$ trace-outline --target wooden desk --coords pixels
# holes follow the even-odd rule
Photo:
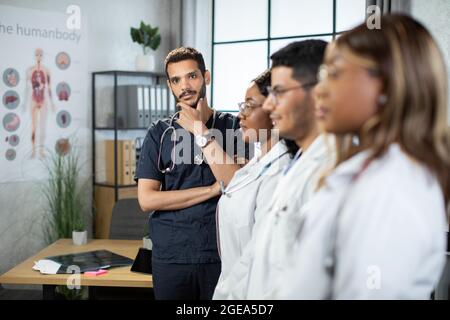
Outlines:
[[[90,240],[87,245],[79,246],[72,245],[72,239],[60,239],[37,254],[23,262],[1,276],[0,277],[0,284],[39,284],[43,285],[44,293],[44,299],[54,297],[54,290],[57,285],[66,285],[70,274],[43,275],[38,271],[32,269],[34,262],[49,256],[83,252],[97,250],[105,249],[124,256],[134,259],[140,247],[142,247],[142,241],[136,240]],[[122,287],[153,288],[152,276],[144,274],[136,273],[130,271],[131,266],[126,267],[111,268],[108,273],[100,276],[90,277],[80,275],[80,286],[107,287]]]

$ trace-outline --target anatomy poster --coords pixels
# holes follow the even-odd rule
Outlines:
[[[89,78],[87,67],[87,45],[86,25],[82,24],[80,28],[68,28],[67,21],[69,17],[65,12],[46,11],[5,6],[0,6],[0,85],[0,182],[33,180],[43,178],[47,176],[43,163],[56,151],[69,151],[68,139],[75,138],[80,129],[87,129],[87,85]]]

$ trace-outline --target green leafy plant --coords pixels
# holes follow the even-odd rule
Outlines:
[[[131,27],[130,32],[133,42],[136,42],[142,46],[144,55],[147,54],[149,49],[156,50],[159,46],[161,42],[161,36],[159,32],[159,27],[152,28],[150,24],[145,24],[142,20],[139,28],[135,28]]]
[[[90,207],[87,202],[86,185],[90,181],[81,182],[80,173],[81,167],[77,153],[73,146],[73,140],[71,144],[67,139],[67,149],[63,149],[58,151],[48,152],[47,160],[43,161],[48,173],[48,178],[43,184],[41,189],[45,199],[45,212],[46,210],[44,231],[45,241],[49,244],[61,238],[72,238],[72,231],[82,231],[86,230],[86,219],[89,215],[89,211]],[[87,299],[87,287],[82,287],[79,289],[71,289],[65,286],[56,286],[56,295],[62,299],[73,300]]]
[[[41,189],[46,200],[46,222],[45,237],[47,243],[52,243],[59,238],[72,238],[72,231],[84,231],[86,228],[86,218],[89,213],[85,185],[88,181],[81,183],[80,172],[81,168],[76,150],[72,146],[72,150],[66,154],[59,152],[51,152],[48,160],[44,162],[49,176]]]

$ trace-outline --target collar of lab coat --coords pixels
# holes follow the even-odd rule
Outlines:
[[[372,150],[366,150],[358,153],[346,161],[340,164],[326,180],[326,185],[332,188],[336,187],[342,183],[347,184],[358,174],[359,174],[365,162],[368,158]],[[388,149],[383,157],[395,158],[403,156],[401,149],[399,145],[393,142],[388,148]],[[378,163],[379,159],[377,159],[369,165],[372,169],[376,163]],[[367,171],[370,168],[366,168]]]
[[[287,152],[287,148],[283,142],[282,141],[278,141],[269,151],[266,155],[259,159],[258,164],[261,169],[268,164],[273,161],[279,159],[281,155]]]
[[[270,149],[268,153],[264,155],[261,159],[258,159],[257,156],[253,157],[249,162],[249,163],[235,173],[235,177],[242,176],[246,176],[250,174],[254,175],[256,179],[256,177],[261,173],[265,166],[271,162],[280,160],[282,154],[287,153],[287,148],[283,142],[279,141]],[[274,172],[273,170],[278,171],[275,165],[272,165],[269,171]]]
[[[287,172],[286,176],[293,174],[297,171],[297,168],[301,169],[304,165],[302,164],[314,161],[322,161],[324,157],[328,157],[328,154],[331,150],[328,149],[328,143],[332,142],[333,137],[329,135],[321,134],[316,137],[316,138],[313,142],[302,154],[295,164],[293,164],[291,169]],[[328,142],[327,139],[332,139]]]

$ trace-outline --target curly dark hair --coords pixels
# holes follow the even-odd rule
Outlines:
[[[169,77],[167,72],[168,64],[182,61],[187,60],[192,60],[196,61],[199,69],[204,77],[206,68],[203,56],[200,52],[195,49],[191,47],[180,47],[173,50],[166,56],[165,61],[165,72],[167,77]]]
[[[267,89],[268,85],[269,87],[271,83],[271,74],[270,69],[268,69],[266,70],[254,79],[253,78],[252,82],[255,82],[260,92],[263,96],[268,97],[269,93]]]

